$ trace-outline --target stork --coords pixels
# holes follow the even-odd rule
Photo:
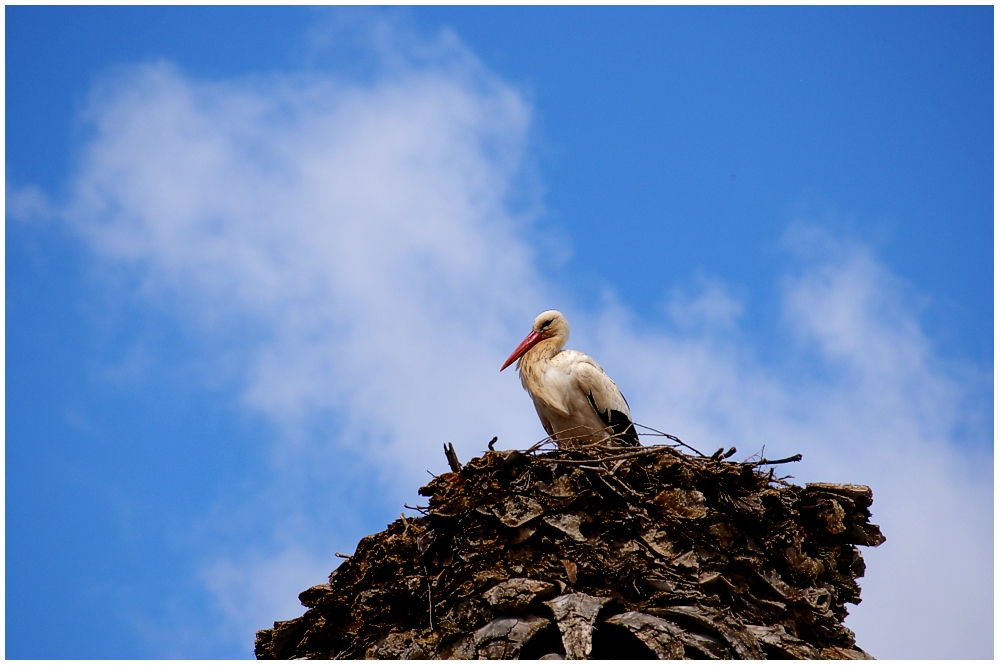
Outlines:
[[[560,311],[550,310],[537,315],[530,332],[501,367],[501,372],[517,360],[521,384],[531,397],[545,431],[560,444],[569,442],[588,443],[612,438],[622,445],[639,445],[638,435],[632,422],[628,404],[618,387],[593,359],[579,351],[563,349],[570,332],[568,323]]]

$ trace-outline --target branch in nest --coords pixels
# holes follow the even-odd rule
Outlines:
[[[723,454],[724,448],[720,448],[710,457],[714,461],[720,461],[728,458],[735,454],[737,450],[735,447],[731,447],[731,448]]]
[[[637,451],[595,459],[587,460],[552,460],[553,462],[566,465],[581,465],[608,462],[629,459],[662,452],[667,452],[676,453],[672,446],[656,446],[646,448],[643,450]]]
[[[433,610],[433,600],[430,579],[426,566],[423,566],[425,574],[425,579],[427,584],[428,596],[429,624],[430,631],[434,631]]]
[[[526,454],[530,454],[535,452],[544,446],[550,444],[557,445],[555,441],[551,437],[547,437],[544,439],[540,440],[523,452]]]
[[[798,454],[785,458],[774,460],[763,459],[753,464],[753,466],[771,465],[802,461],[802,454]]]
[[[673,435],[659,431],[654,428],[636,423],[634,425],[650,431],[656,434],[667,438],[690,450],[701,457],[705,457],[705,455],[691,446],[685,443],[677,437]]]
[[[450,467],[453,472],[458,473],[463,469],[455,451],[452,442],[444,443],[444,451]]]

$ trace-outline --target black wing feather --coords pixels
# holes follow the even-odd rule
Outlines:
[[[613,435],[616,435],[616,440],[624,445],[630,445],[637,446],[641,445],[639,441],[638,435],[630,418],[624,413],[614,409],[609,409],[605,411],[601,411],[597,406],[592,393],[588,392],[588,400],[601,419],[604,424],[609,427]]]

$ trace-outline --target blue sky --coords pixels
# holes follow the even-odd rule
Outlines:
[[[563,309],[574,329],[570,345],[593,355],[621,385],[639,421],[704,446],[805,453],[797,479],[871,483],[887,544],[866,554],[865,600],[848,619],[862,647],[879,657],[992,657],[992,54],[992,8],[485,8],[351,9],[7,7],[7,221],[6,654],[10,658],[249,657],[254,629],[300,614],[295,595],[338,565],[334,556],[395,518],[430,471],[445,467],[440,442],[450,439],[466,459],[497,434],[502,446],[525,447],[543,434],[515,376],[495,372],[542,308]],[[958,558],[954,569],[938,571],[942,557]],[[56,597],[61,630],[49,630]]]

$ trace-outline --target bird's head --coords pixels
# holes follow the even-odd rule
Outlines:
[[[569,338],[569,325],[565,318],[558,310],[548,310],[538,315],[534,321],[531,331],[528,335],[514,351],[501,368],[501,372],[521,357],[537,344],[547,339],[556,339],[559,349]]]

